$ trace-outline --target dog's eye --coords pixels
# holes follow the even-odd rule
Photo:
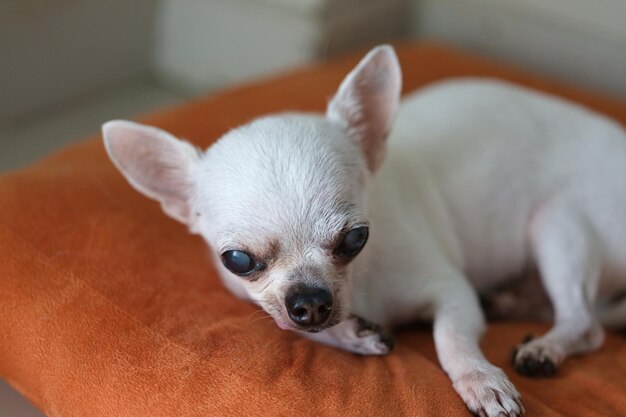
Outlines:
[[[250,255],[245,252],[237,250],[230,250],[223,253],[221,256],[224,266],[232,272],[238,275],[245,276],[250,274],[255,271],[263,268],[263,264],[255,261]]]
[[[334,250],[334,254],[339,257],[346,259],[356,256],[364,246],[368,239],[369,229],[365,226],[359,226],[347,232],[339,246]]]

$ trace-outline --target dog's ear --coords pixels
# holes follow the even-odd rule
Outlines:
[[[192,179],[193,168],[200,158],[197,149],[187,142],[178,139],[163,130],[127,121],[118,120],[105,123],[102,128],[105,147],[111,160],[132,186],[141,193],[160,202],[165,212],[170,216],[177,220],[187,224],[190,217],[190,199],[194,186]]]
[[[327,107],[327,117],[331,120],[340,122],[349,129],[351,135],[356,138],[366,157],[369,169],[373,172],[380,166],[385,154],[385,146],[386,138],[391,128],[400,99],[402,77],[399,63],[392,47],[387,45],[374,47],[346,77],[341,84],[338,91]]]

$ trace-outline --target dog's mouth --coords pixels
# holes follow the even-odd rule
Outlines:
[[[342,319],[339,313],[333,313],[325,322],[317,324],[311,325],[300,325],[296,323],[288,318],[280,317],[274,319],[278,327],[284,330],[301,331],[301,332],[316,333],[327,329],[336,325],[341,322]]]
[[[298,330],[307,332],[312,333],[316,333],[327,329],[336,325],[341,321],[339,317],[333,317],[330,319],[325,323],[321,325],[309,327],[299,327]]]

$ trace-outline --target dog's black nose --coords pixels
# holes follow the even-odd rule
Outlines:
[[[285,299],[285,303],[289,316],[293,322],[300,326],[306,327],[310,327],[322,324],[328,319],[332,310],[333,301],[330,292],[322,288],[303,286],[299,286],[288,292]]]

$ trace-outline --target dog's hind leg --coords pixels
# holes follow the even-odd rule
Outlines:
[[[594,316],[593,307],[601,271],[601,257],[599,241],[592,227],[583,215],[575,212],[571,205],[562,204],[544,207],[533,219],[530,226],[530,240],[541,275],[542,282],[553,306],[555,322],[551,330],[541,337],[527,341],[517,347],[513,357],[514,364],[518,372],[531,376],[551,376],[567,356],[597,349],[602,343],[604,334],[601,325]]]

